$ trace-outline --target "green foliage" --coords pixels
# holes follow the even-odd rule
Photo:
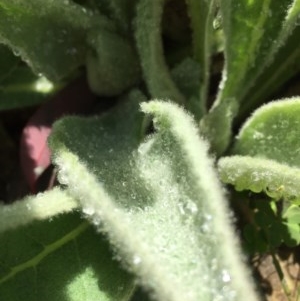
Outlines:
[[[259,206],[259,210],[255,213],[256,227],[254,227],[247,226],[247,236],[252,238],[249,243],[255,246],[254,240],[259,241],[257,234],[253,235],[257,227],[263,232],[266,239],[266,243],[273,248],[278,246],[282,242],[289,246],[299,245],[300,241],[300,227],[298,215],[299,206],[296,205],[300,195],[299,184],[300,178],[299,159],[298,155],[299,145],[298,132],[299,134],[299,117],[300,102],[299,98],[292,98],[269,103],[256,110],[253,114],[245,123],[241,129],[232,148],[231,152],[238,155],[226,157],[219,160],[218,165],[220,176],[223,182],[234,185],[236,191],[246,190],[250,190],[256,193],[263,191],[270,197],[277,200],[283,199],[286,209],[275,216],[274,212],[265,204]],[[261,251],[262,249],[259,247],[253,249]],[[289,204],[285,201],[293,201]]]
[[[36,73],[42,73],[50,79],[57,80],[68,74],[77,67],[83,64],[85,59],[86,47],[85,38],[86,30],[92,26],[95,21],[96,17],[93,12],[89,12],[70,1],[52,1],[48,0],[42,2],[35,0],[25,2],[18,0],[8,1],[2,0],[0,4],[0,42],[7,44],[13,49],[15,54],[20,56],[33,68]]]
[[[300,97],[296,98],[284,99],[276,102],[272,102],[259,108],[243,126],[238,135],[232,151],[233,154],[248,155],[255,157],[261,157],[271,159],[289,166],[300,167],[300,156],[299,151],[300,143],[298,138],[300,129],[299,119],[300,107]]]
[[[133,287],[132,278],[120,268],[117,262],[112,260],[112,255],[107,242],[104,238],[96,234],[93,228],[86,222],[82,220],[78,213],[60,215],[52,219],[31,223],[17,230],[11,230],[0,234],[1,243],[0,248],[0,296],[1,300],[35,300],[40,299],[52,301],[85,300],[115,301],[120,300],[129,300]]]
[[[91,90],[97,94],[108,96],[113,96],[121,94],[122,92],[138,82],[140,78],[140,68],[134,48],[128,40],[114,33],[98,30],[91,33],[88,40],[93,50],[88,52],[87,57],[87,74]],[[120,48],[123,51],[120,53]]]
[[[23,108],[23,107],[36,105],[42,103],[46,100],[46,97],[52,94],[59,88],[59,84],[54,84],[44,77],[35,75],[28,67],[20,65],[22,66],[15,66],[9,73],[1,82],[0,91],[0,110],[8,110],[18,108]]]
[[[274,252],[283,243],[291,248],[300,244],[300,189],[299,125],[300,97],[271,102],[257,109],[263,103],[293,76],[299,73],[300,0],[237,1],[177,0],[89,0],[85,1],[55,0],[0,0],[0,111],[41,103],[61,86],[82,72],[86,73],[90,89],[101,98],[117,100],[115,107],[98,117],[66,117],[56,123],[49,141],[61,188],[57,188],[12,204],[0,206],[0,299],[6,301],[29,300],[69,301],[86,300],[134,300],[135,282],[150,293],[149,298],[162,301],[241,300],[246,296],[249,301],[258,299],[243,261],[220,180],[234,191],[226,198],[240,199],[251,218],[243,227],[245,245],[250,252]],[[218,90],[214,79],[218,64],[213,55],[223,51],[224,64]],[[232,125],[236,128],[242,124],[235,140]],[[155,100],[148,103],[146,94]],[[131,273],[124,272],[119,263]],[[213,96],[210,87],[217,91]],[[242,191],[250,191],[251,196]]]
[[[154,1],[150,0],[139,0],[137,7],[137,13],[135,22],[136,30],[135,36],[140,57],[144,76],[146,82],[153,98],[170,99],[180,104],[185,102],[184,96],[179,91],[172,79],[163,54],[163,48],[160,23],[162,19],[164,0],[158,0]]]
[[[54,151],[54,160],[59,168],[59,179],[80,203],[84,212],[100,230],[108,234],[111,242],[123,256],[130,270],[139,276],[142,284],[152,291],[158,300],[212,300],[224,296],[228,300],[234,300],[233,295],[240,300],[247,290],[248,300],[256,300],[246,279],[238,256],[231,256],[232,252],[238,253],[235,239],[231,233],[229,226],[228,214],[220,187],[211,161],[207,156],[207,144],[197,136],[197,130],[191,118],[173,104],[161,102],[142,103],[142,111],[154,115],[154,123],[158,132],[138,146],[136,139],[129,140],[129,133],[135,132],[136,122],[132,123],[135,103],[130,107],[130,100],[125,103],[125,108],[120,106],[118,110],[102,119],[81,120],[77,118],[68,118],[56,124],[51,140],[51,145]],[[117,124],[119,130],[115,131],[110,124]],[[228,289],[225,293],[221,289],[225,284]],[[224,230],[227,234],[224,242]],[[200,248],[204,243],[206,248]],[[75,137],[82,137],[78,141]],[[82,179],[78,180],[79,174]]]
[[[300,169],[281,164],[273,160],[256,158],[249,156],[230,156],[221,158],[218,163],[219,174],[223,182],[234,185],[237,191],[250,190],[255,193],[264,192],[272,198],[277,199],[283,198],[291,200],[300,197],[300,190],[299,186],[300,176]]]
[[[224,51],[225,59],[222,82],[221,82],[217,98],[209,114],[203,119],[202,124],[203,130],[209,140],[218,154],[222,154],[229,145],[232,134],[231,128],[233,120],[238,113],[239,108],[245,102],[250,101],[244,97],[255,84],[258,88],[265,83],[257,80],[258,78],[274,60],[276,54],[279,48],[284,44],[296,25],[299,14],[299,8],[298,1],[284,0],[285,1],[271,0],[265,1],[255,0],[241,3],[236,3],[233,1],[220,1],[220,8],[225,39],[224,41],[225,47]],[[293,47],[285,49],[289,51],[279,64],[273,66],[285,68],[285,58],[289,57],[298,47],[295,43]],[[268,87],[268,93],[272,93],[275,85]],[[281,69],[278,73],[282,73]]]

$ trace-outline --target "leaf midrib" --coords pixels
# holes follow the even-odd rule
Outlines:
[[[64,245],[73,240],[87,229],[90,225],[86,222],[83,222],[70,232],[65,235],[53,243],[46,246],[45,247],[42,252],[41,252],[29,260],[18,265],[12,268],[10,272],[5,276],[1,278],[0,279],[0,285],[12,278],[19,273],[20,273],[25,270],[36,266],[46,257],[53,252],[54,252],[60,248]]]

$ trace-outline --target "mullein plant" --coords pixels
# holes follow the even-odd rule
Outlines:
[[[63,0],[0,0],[0,79],[1,83],[0,108],[4,110],[41,103],[67,82],[85,72],[89,87],[80,99],[87,103],[94,93],[96,102],[117,100],[112,109],[91,117],[75,116],[61,118],[53,125],[48,123],[45,132],[38,126],[24,136],[22,158],[31,162],[25,166],[28,182],[33,188],[38,175],[50,164],[50,157],[41,160],[36,153],[51,154],[51,161],[57,169],[59,186],[0,208],[0,299],[8,301],[25,300],[73,301],[82,300],[129,301],[137,298],[137,286],[148,292],[143,298],[164,301],[233,301],[241,300],[254,301],[260,299],[242,253],[228,201],[233,194],[246,203],[244,190],[258,195],[257,200],[265,205],[254,211],[269,217],[252,227],[252,247],[259,240],[266,250],[273,250],[282,243],[292,247],[300,244],[300,217],[299,200],[300,160],[299,123],[300,97],[271,102],[259,107],[300,70],[300,0],[237,1],[227,0],[98,0],[75,1]],[[216,53],[225,55],[222,77],[212,106],[210,88]],[[59,100],[71,107],[73,98]],[[225,191],[223,184],[230,184],[231,195]],[[278,228],[276,242],[270,233]],[[50,132],[48,153],[45,140]],[[44,140],[34,138],[43,134]],[[259,230],[264,236],[255,236]],[[20,57],[28,66],[20,63]],[[239,129],[237,137],[233,129]],[[282,210],[276,206],[280,201]]]

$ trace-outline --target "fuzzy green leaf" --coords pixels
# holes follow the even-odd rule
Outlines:
[[[255,156],[274,160],[280,163],[286,164],[293,167],[300,167],[300,142],[299,138],[300,126],[299,120],[300,108],[300,97],[294,97],[296,98],[283,99],[279,101],[269,103],[261,107],[257,110],[253,114],[242,127],[238,135],[231,154]]]
[[[136,19],[135,21],[136,31],[135,35],[139,54],[142,66],[143,74],[149,90],[153,98],[170,99],[178,103],[183,104],[185,101],[184,97],[178,89],[172,79],[164,57],[161,30],[161,24],[163,12],[164,0],[139,0],[137,6]]]
[[[243,103],[240,108],[239,117],[238,122],[245,119],[253,109],[257,108],[259,104],[264,103],[269,97],[280,89],[284,83],[285,83],[300,71],[300,49],[298,41],[300,34],[300,26],[297,26],[289,37],[284,45],[277,52],[273,61],[258,78],[255,85],[255,89],[250,89],[244,97]]]
[[[0,42],[6,44],[14,50],[15,54],[20,55],[33,69],[37,73],[42,73],[48,78],[52,80],[57,80],[67,75],[76,68],[85,62],[86,47],[85,38],[87,30],[93,26],[97,19],[97,24],[106,25],[108,22],[101,17],[91,12],[69,0],[62,1],[58,0],[31,0],[25,2],[21,0],[0,0]]]
[[[49,219],[58,214],[69,212],[77,208],[77,202],[72,198],[65,192],[55,187],[53,190],[42,193],[35,196],[30,196],[20,201],[16,201],[11,205],[0,205],[0,233],[8,230],[9,229],[14,228],[31,223],[35,220],[42,220]]]
[[[274,54],[272,50],[275,46],[278,50],[278,43],[282,44],[285,40],[281,38],[281,32],[287,25],[287,20],[288,10],[294,1],[292,0],[271,0],[263,1],[256,0],[252,1],[246,1],[242,3],[236,3],[232,1],[221,2],[222,19],[225,37],[225,52],[226,64],[220,98],[221,100],[230,97],[234,97],[237,102],[241,94],[244,90],[243,84],[261,70],[265,65],[266,59],[271,60]]]
[[[215,300],[219,298],[226,300],[240,300],[247,294],[247,300],[257,300],[239,254],[222,191],[213,168],[213,161],[207,157],[207,145],[199,138],[197,128],[190,116],[173,104],[156,101],[142,104],[142,111],[154,116],[154,123],[158,132],[150,136],[146,141],[139,145],[137,137],[137,125],[136,118],[141,118],[136,112],[136,104],[131,105],[129,101],[106,117],[89,119],[75,118],[67,118],[55,124],[51,142],[55,162],[59,168],[59,179],[80,202],[84,212],[100,230],[105,232],[131,271],[137,274],[141,280],[142,285],[151,290],[157,300],[182,301]],[[130,97],[137,98],[135,93]]]
[[[239,106],[243,97],[255,83],[258,77],[263,71],[273,60],[277,51],[285,42],[297,23],[297,17],[299,13],[298,0],[269,0],[265,1],[256,0],[237,3],[234,1],[221,1],[222,20],[225,38],[225,66],[218,96],[209,114],[203,122],[203,132],[212,142],[213,147],[218,154],[222,153],[228,146],[231,136],[231,129],[233,118],[237,115]],[[223,102],[228,104],[226,106],[231,114],[223,114],[219,107],[224,106]],[[213,120],[220,120],[214,124]]]
[[[279,163],[273,160],[259,158],[255,158],[248,156],[233,156],[229,157],[224,157],[219,160],[218,165],[219,174],[222,181],[225,183],[233,185],[237,191],[250,190],[257,193],[264,192],[271,197],[277,199],[283,198],[293,199],[300,196],[300,190],[299,186],[300,178],[300,169],[291,167],[287,165]]]
[[[33,222],[23,227],[0,233],[0,300],[13,301],[25,300],[74,301],[90,300],[107,301],[124,301],[129,300],[133,288],[132,277],[119,268],[118,263],[112,260],[112,255],[107,243],[104,238],[96,234],[90,225],[82,220],[77,213],[56,216],[50,220],[38,221]],[[54,198],[47,201],[57,203]],[[0,217],[3,213],[1,207]],[[35,199],[36,203],[41,200]]]
[[[182,93],[186,96],[187,100],[186,106],[187,110],[193,114],[198,121],[203,115],[205,111],[204,107],[199,100],[200,83],[199,79],[201,78],[201,67],[197,61],[189,57],[188,57],[182,61],[172,69],[171,74],[174,81]]]
[[[199,98],[200,106],[202,113],[206,112],[207,103],[208,85],[210,69],[211,52],[212,48],[213,26],[213,18],[215,10],[215,1],[197,0],[187,0],[188,12],[190,17],[193,39],[193,49],[194,59],[197,60],[201,67],[201,75],[199,78],[200,85]]]
[[[219,170],[220,176],[223,182],[234,185],[236,190],[242,190],[247,189],[257,192],[265,191],[271,197],[277,199],[281,198],[292,199],[299,198],[300,194],[299,186],[300,176],[300,158],[299,151],[300,147],[299,136],[300,126],[299,122],[300,106],[300,98],[296,98],[285,99],[267,104],[258,109],[254,113],[242,127],[231,152],[233,154],[242,155],[223,158],[219,161]]]

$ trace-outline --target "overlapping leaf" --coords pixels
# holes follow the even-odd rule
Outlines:
[[[201,112],[203,115],[207,108],[207,97],[209,82],[209,77],[211,54],[213,31],[213,23],[214,9],[216,5],[215,1],[195,0],[187,0],[188,12],[190,17],[192,30],[193,30],[193,49],[194,59],[198,61],[201,67],[201,75],[199,78],[200,83],[199,100]]]
[[[222,20],[225,38],[225,65],[222,82],[220,86],[218,97],[210,113],[203,122],[203,131],[211,141],[214,150],[220,154],[227,148],[231,138],[231,129],[233,118],[237,115],[241,102],[249,91],[257,82],[258,76],[273,62],[275,55],[283,44],[284,44],[296,25],[299,14],[299,6],[298,1],[286,0],[282,1],[274,0],[266,1],[250,1],[239,3],[232,1],[221,1]],[[290,49],[290,53],[286,54],[287,58],[295,50],[296,44],[294,48]],[[280,60],[280,64],[285,64],[284,60]],[[263,82],[259,82],[257,86],[265,84]],[[276,64],[276,69],[281,67]],[[225,114],[222,113],[226,110]]]
[[[300,125],[299,121],[300,105],[300,98],[291,98],[269,103],[256,111],[243,126],[238,135],[232,150],[232,154],[240,155],[236,156],[222,158],[219,162],[219,170],[223,181],[235,185],[236,189],[240,190],[247,189],[257,192],[264,190],[272,197],[277,198],[283,197],[288,198],[298,198],[300,195],[299,187],[300,165],[299,166],[300,158],[299,151],[300,147],[299,140]]]
[[[135,21],[136,31],[135,36],[145,81],[153,98],[172,99],[176,102],[182,104],[184,103],[185,99],[181,92],[177,88],[171,77],[170,72],[166,63],[163,50],[163,46],[161,32],[161,23],[163,14],[164,0],[153,1],[151,0],[139,0],[136,11],[136,23]]]
[[[71,1],[48,0],[44,1],[36,0],[25,1],[17,0],[0,0],[0,42],[6,44],[13,49],[16,55],[20,55],[33,69],[37,73],[42,73],[48,78],[52,80],[57,80],[67,75],[76,68],[84,63],[87,45],[85,41],[87,29],[92,28],[97,18],[97,24],[105,27],[109,26],[107,21],[103,17],[94,15],[94,13],[78,5]]]
[[[143,285],[152,291],[158,300],[215,300],[220,297],[226,300],[240,300],[246,293],[248,300],[256,300],[249,281],[244,271],[231,227],[224,199],[210,160],[207,156],[207,146],[198,136],[197,129],[189,116],[175,105],[156,101],[142,106],[143,111],[154,115],[155,127],[159,130],[139,146],[137,120],[143,117],[136,113],[136,100],[143,99],[136,92],[130,95],[131,100],[115,110],[113,114],[93,119],[67,118],[56,124],[50,143],[55,154],[55,161],[59,168],[59,180],[68,187],[68,191],[79,199],[85,213],[101,231],[106,232],[131,271],[138,275]]]
[[[129,300],[133,287],[132,277],[119,268],[118,263],[112,260],[112,254],[107,243],[103,237],[96,234],[90,225],[81,219],[78,213],[61,214],[76,208],[77,203],[69,196],[60,190],[55,189],[37,197],[32,197],[17,203],[0,207],[0,299],[13,301],[24,300],[72,301],[91,300],[108,301]]]

